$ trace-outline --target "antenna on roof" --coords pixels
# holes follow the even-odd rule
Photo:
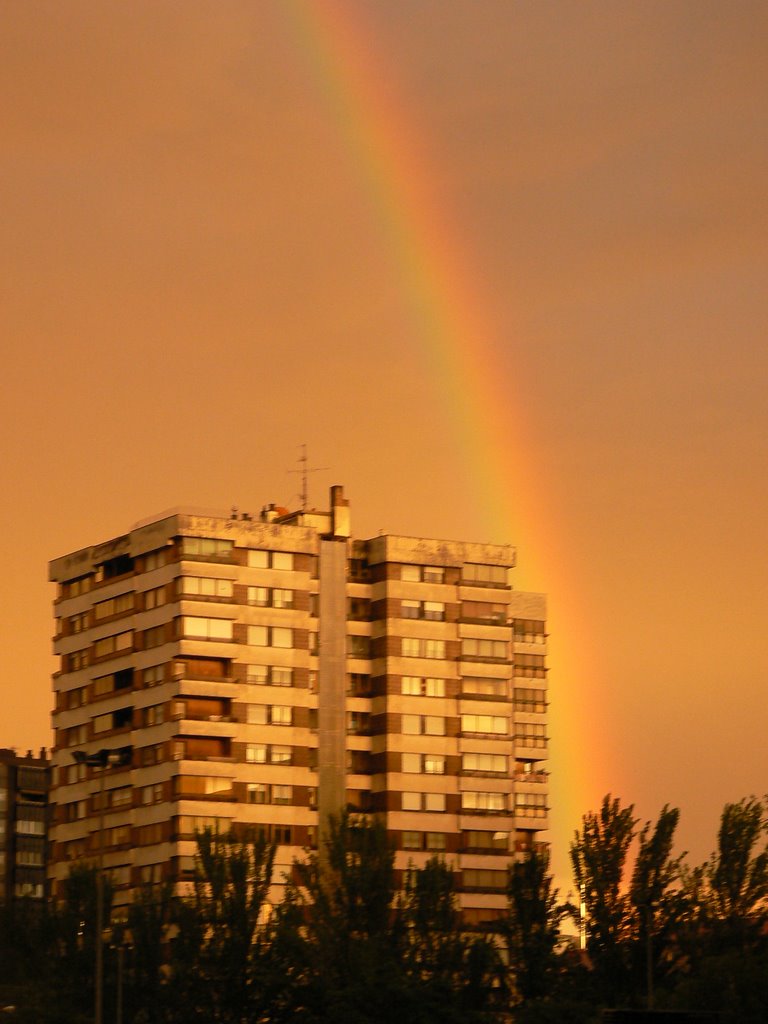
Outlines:
[[[301,507],[302,511],[306,512],[308,507],[308,474],[328,470],[330,467],[320,467],[308,468],[307,444],[300,445],[302,452],[297,461],[300,463],[300,468],[288,471],[292,473],[300,473],[302,476],[302,489],[300,495]]]

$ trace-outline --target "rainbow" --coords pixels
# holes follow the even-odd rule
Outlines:
[[[459,243],[448,212],[442,204],[423,141],[404,103],[398,100],[395,69],[385,66],[364,23],[365,6],[340,0],[291,0],[280,5],[317,89],[338,129],[341,144],[372,207],[384,250],[389,252],[412,318],[414,333],[422,347],[426,377],[434,381],[434,394],[444,403],[446,420],[452,424],[457,452],[478,498],[487,538],[525,540],[526,576],[550,593],[553,682],[553,844],[563,852],[583,813],[599,804],[612,766],[606,752],[607,721],[599,709],[587,628],[557,526],[557,509],[547,508],[546,496],[539,492],[522,397],[500,366],[499,353],[510,344],[493,323],[491,307],[465,246]]]

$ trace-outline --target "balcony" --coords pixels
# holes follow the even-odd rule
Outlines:
[[[547,784],[549,777],[548,771],[538,770],[540,771],[520,772],[513,773],[513,782],[525,784],[529,783],[534,784]]]

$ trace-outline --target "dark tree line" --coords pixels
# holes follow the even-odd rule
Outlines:
[[[145,888],[130,907],[123,931],[113,929],[105,953],[104,1022],[116,1022],[119,977],[124,1024],[390,1024],[596,1023],[604,1006],[721,1010],[724,1021],[751,1024],[768,1020],[768,866],[766,804],[754,798],[725,806],[714,852],[705,864],[691,869],[673,850],[679,811],[664,806],[657,820],[640,826],[632,807],[606,796],[599,810],[585,815],[570,848],[578,904],[560,901],[545,852],[535,850],[509,868],[507,913],[493,928],[482,932],[462,927],[451,865],[438,857],[409,872],[401,890],[396,881],[393,851],[381,822],[346,818],[332,823],[325,849],[294,865],[283,902],[273,908],[267,900],[276,851],[262,837],[244,842],[207,832],[199,836],[196,875],[191,891],[181,898],[162,885]],[[18,1024],[84,1024],[93,1020],[95,877],[92,868],[73,869],[60,907],[39,909],[21,903],[0,910],[0,1008],[13,1004]]]

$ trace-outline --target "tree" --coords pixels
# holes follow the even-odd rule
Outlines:
[[[615,1003],[626,991],[628,982],[627,943],[629,932],[628,903],[621,887],[628,850],[634,836],[637,821],[633,816],[633,804],[622,809],[619,799],[605,795],[599,813],[590,812],[583,817],[581,830],[576,832],[570,848],[570,855],[576,883],[585,900],[587,919],[587,950],[592,960],[600,992],[605,1001]]]
[[[147,885],[136,893],[134,900],[128,910],[127,923],[131,941],[126,976],[130,978],[131,984],[125,986],[125,1005],[140,1014],[140,1020],[146,1024],[160,1024],[164,1019],[164,1005],[167,985],[164,968],[166,964],[167,951],[166,947],[173,918],[174,901],[171,883]],[[131,1019],[126,1012],[126,1019]]]
[[[705,875],[708,886],[711,917],[725,925],[725,930],[737,941],[746,942],[766,918],[766,900],[768,896],[768,849],[756,850],[761,839],[768,829],[768,822],[765,817],[766,809],[762,801],[752,797],[738,802],[726,804],[721,817],[717,849],[710,859]]]
[[[510,965],[518,998],[523,1002],[542,998],[551,993],[558,960],[556,950],[561,922],[566,909],[557,905],[558,892],[553,887],[553,878],[549,871],[549,855],[547,851],[533,848],[523,859],[512,864],[509,871],[508,892],[509,908],[505,931],[508,947]]]
[[[246,841],[206,830],[197,836],[198,849],[195,860],[195,879],[191,895],[176,902],[174,917],[177,933],[171,944],[171,980],[166,1019],[184,1021],[213,1021],[235,1024],[258,1014],[263,1002],[261,987],[257,982],[261,961],[269,954],[270,930],[265,904],[272,877],[275,849],[260,835]]]
[[[294,864],[294,877],[277,912],[276,955],[293,966],[280,1020],[303,1022],[392,1022],[410,1019],[401,961],[400,922],[395,905],[394,849],[381,822],[343,815],[337,819],[331,817],[323,855],[312,853]]]
[[[483,1019],[506,990],[504,973],[498,949],[489,935],[469,933],[463,930],[455,893],[455,874],[443,858],[432,856],[421,869],[407,871],[401,910],[403,921],[404,961],[411,989],[416,994],[420,1015],[419,1019],[464,1022]]]
[[[477,1024],[486,1020],[498,983],[499,954],[487,936],[462,934],[455,898],[453,870],[444,861],[432,857],[423,868],[407,871],[404,892],[400,894],[394,866],[394,849],[382,821],[346,815],[330,820],[325,850],[294,864],[294,878],[279,909],[273,952],[286,969],[285,1000],[270,1020],[307,1024],[333,1021],[337,1024],[428,1024]]]
[[[645,988],[648,1007],[654,1006],[654,985],[679,966],[679,957],[671,956],[671,951],[677,940],[677,932],[685,911],[685,902],[680,888],[681,870],[684,854],[672,858],[672,851],[675,833],[679,819],[679,810],[665,805],[653,829],[650,821],[645,823],[639,837],[639,846],[629,892],[631,911],[633,916],[634,964],[637,989]],[[645,986],[637,982],[645,974]]]
[[[738,1021],[765,1020],[768,1015],[768,988],[764,982],[768,964],[768,855],[763,838],[766,831],[765,802],[751,797],[725,805],[721,816],[716,849],[706,863],[686,873],[685,882],[691,913],[683,943],[688,961],[688,976],[679,987],[678,998],[690,1006],[728,1012]]]

